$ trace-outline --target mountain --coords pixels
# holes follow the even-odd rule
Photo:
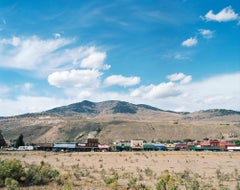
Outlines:
[[[157,108],[147,105],[141,104],[137,105],[122,101],[107,101],[96,103],[85,100],[86,101],[84,101],[66,106],[59,107],[43,112],[43,114],[66,115],[70,116],[82,114],[91,115],[95,115],[95,116],[101,113],[106,112],[114,114],[120,113],[125,114],[136,114],[139,109],[144,109],[156,111],[164,111]]]
[[[0,118],[0,129],[3,135],[8,142],[13,142],[22,132],[26,143],[52,142],[63,141],[71,141],[80,142],[84,141],[89,137],[98,137],[101,143],[108,143],[120,139],[130,140],[131,139],[144,139],[148,141],[155,140],[193,139],[214,138],[218,138],[231,139],[240,137],[240,112],[231,110],[218,109],[206,110],[191,113],[185,112],[179,112],[167,111],[144,104],[133,104],[128,102],[112,100],[97,103],[85,100],[84,101],[56,108],[39,113],[30,113],[12,117]]]
[[[66,115],[74,115],[82,113],[89,114],[97,114],[98,112],[96,108],[96,103],[94,103],[86,100],[78,103],[72,104],[71,104],[67,106],[58,107],[47,111],[45,112],[42,113],[44,114],[49,114]]]
[[[203,110],[187,114],[186,118],[190,118],[196,120],[213,119],[220,118],[218,119],[223,119],[227,117],[230,118],[228,117],[235,116],[240,116],[240,112],[238,111],[222,109],[211,109],[207,110]]]

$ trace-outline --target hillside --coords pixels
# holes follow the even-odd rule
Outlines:
[[[145,109],[149,110],[160,111],[159,109],[146,105],[141,104],[137,105],[122,101],[106,101],[98,103],[96,103],[85,100],[79,103],[71,104],[67,106],[60,107],[49,110],[42,113],[45,114],[64,115],[64,116],[69,115],[73,116],[74,115],[84,114],[89,115],[95,116],[101,113],[110,113],[115,114],[119,113],[130,114],[136,114],[139,109]]]
[[[59,107],[39,113],[32,113],[0,119],[0,129],[5,138],[8,142],[12,142],[18,137],[21,132],[24,136],[25,142],[34,143],[44,142],[71,141],[82,142],[88,137],[95,137],[99,138],[101,143],[108,143],[120,139],[130,140],[131,139],[144,139],[148,141],[155,140],[198,139],[202,139],[206,137],[211,138],[220,138],[231,139],[240,137],[240,112],[229,110],[222,110],[218,109],[212,110],[207,110],[191,113],[181,113],[169,111],[165,111],[148,105],[140,104],[139,105],[121,101],[107,101],[96,103],[87,101],[77,103],[66,106]]]

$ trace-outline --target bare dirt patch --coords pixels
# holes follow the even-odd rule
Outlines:
[[[194,180],[198,182],[199,189],[236,189],[240,179],[240,152],[83,152],[76,153],[48,152],[39,152],[0,152],[0,159],[15,159],[19,160],[25,164],[38,164],[42,162],[48,163],[54,168],[60,171],[59,180],[43,188],[46,189],[106,189],[141,189],[156,189],[156,185],[166,172],[170,175],[179,189],[186,189],[187,186],[194,185]],[[44,187],[31,187],[31,189],[41,189]]]

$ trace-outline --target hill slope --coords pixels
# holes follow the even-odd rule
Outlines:
[[[77,103],[52,109],[44,112],[32,114],[27,114],[14,117],[4,118],[0,119],[0,129],[8,142],[13,141],[18,137],[20,133],[23,133],[25,141],[31,143],[65,141],[83,141],[88,137],[98,137],[102,143],[106,143],[114,141],[118,139],[123,139],[128,140],[137,138],[144,139],[148,141],[154,140],[183,139],[201,139],[206,137],[211,138],[240,138],[240,112],[229,110],[208,110],[191,113],[181,113],[166,111],[147,105],[141,104],[137,105],[121,101],[108,101],[95,103],[87,101]]]

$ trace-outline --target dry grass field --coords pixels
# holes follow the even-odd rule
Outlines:
[[[187,152],[183,151],[175,152],[164,152],[160,151],[156,152],[84,152],[75,153],[49,152],[41,152],[35,151],[33,152],[0,152],[0,159],[16,159],[21,161],[24,165],[46,163],[50,164],[52,168],[57,169],[60,173],[57,180],[45,186],[35,186],[20,188],[33,190],[44,189],[61,189],[65,190],[69,189],[84,190],[97,189],[101,190],[110,189],[117,189],[121,190],[128,189],[153,189],[162,190],[165,182],[166,189],[184,189],[195,190],[199,189],[214,190],[236,190],[240,189],[240,152]]]

